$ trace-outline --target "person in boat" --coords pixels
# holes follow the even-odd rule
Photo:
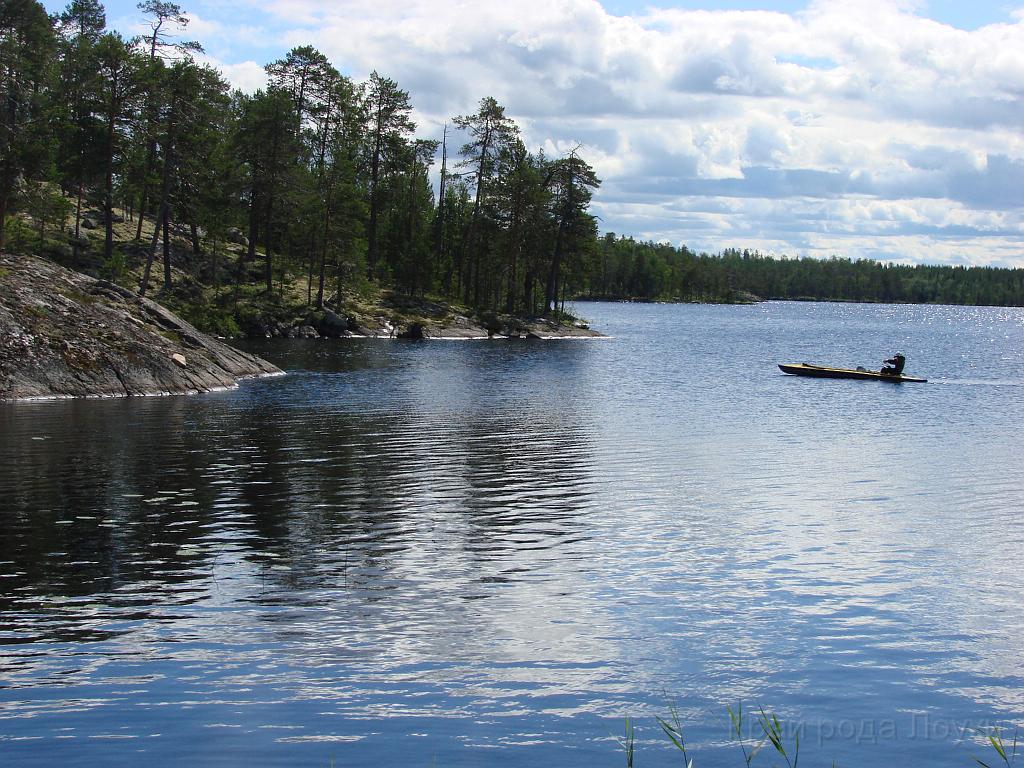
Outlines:
[[[883,361],[886,365],[881,369],[880,373],[884,375],[898,376],[901,375],[904,369],[906,360],[902,353],[897,352],[892,358]]]

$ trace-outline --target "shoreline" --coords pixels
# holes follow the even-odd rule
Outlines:
[[[169,391],[130,393],[50,394],[8,398],[0,397],[0,405],[13,404],[50,403],[71,401],[116,400],[138,398],[188,397],[200,395],[234,391],[238,389],[241,382],[260,379],[284,377],[288,375],[288,371],[280,371],[239,376],[233,384],[202,389],[193,389],[182,391]]]
[[[206,392],[236,386],[240,379],[282,372],[276,365],[201,332],[163,306],[112,283],[75,272],[39,257],[2,253],[0,263],[0,401],[21,401],[31,398],[41,399],[168,395]]]

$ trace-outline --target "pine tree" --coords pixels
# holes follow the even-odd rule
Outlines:
[[[479,306],[481,295],[481,273],[480,266],[482,205],[486,199],[485,191],[496,171],[498,158],[503,148],[514,138],[518,137],[518,128],[512,120],[505,116],[504,109],[492,97],[485,97],[480,102],[478,110],[475,114],[456,117],[453,121],[457,127],[468,132],[471,140],[464,145],[460,153],[463,157],[462,166],[471,168],[474,178],[475,197],[472,211],[465,238],[466,254],[463,268],[466,274],[462,282],[465,300]]]
[[[239,131],[236,136],[239,155],[245,165],[249,208],[249,248],[246,260],[254,260],[257,240],[262,239],[265,252],[265,284],[268,294],[273,292],[273,250],[277,243],[277,219],[291,189],[294,174],[300,154],[296,142],[298,117],[291,93],[272,87],[242,100]]]
[[[108,264],[113,256],[113,217],[114,179],[123,159],[124,128],[135,106],[135,100],[139,93],[139,79],[140,61],[130,46],[118,33],[105,33],[96,45],[96,53],[99,64],[99,94],[104,126],[104,139],[102,154],[104,171],[103,202],[105,225],[105,237],[104,254]]]
[[[95,184],[102,174],[102,154],[94,150],[103,143],[103,123],[99,116],[103,106],[99,101],[98,59],[96,48],[106,26],[104,9],[96,0],[72,0],[58,19],[58,51],[60,71],[55,119],[57,144],[57,165],[62,186],[73,194],[75,199],[75,243],[79,242],[82,205],[86,187]]]
[[[0,251],[5,246],[6,216],[19,179],[37,177],[46,166],[53,149],[48,122],[54,76],[55,37],[50,20],[43,6],[34,0],[5,0],[0,6]]]
[[[592,190],[600,186],[600,182],[592,168],[578,156],[574,149],[567,158],[555,161],[551,178],[555,196],[554,213],[558,222],[558,230],[545,293],[545,314],[553,311],[560,296],[564,298],[563,287],[564,263],[580,256],[588,245],[596,241],[596,225],[593,219],[587,212],[592,196]]]
[[[367,138],[370,174],[369,183],[368,268],[371,276],[380,277],[378,234],[378,222],[382,205],[382,177],[388,169],[388,164],[395,167],[403,149],[405,138],[416,129],[409,116],[412,109],[408,93],[400,89],[395,81],[380,75],[374,70],[366,87]]]

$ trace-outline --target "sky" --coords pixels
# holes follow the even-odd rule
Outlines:
[[[299,44],[316,46],[344,73],[360,81],[375,69],[409,91],[420,137],[437,139],[450,117],[473,112],[481,97],[493,96],[519,124],[527,146],[557,157],[578,145],[603,182],[592,206],[601,230],[715,253],[730,246],[792,257],[848,257],[900,262],[1024,267],[1024,0],[602,0],[181,0],[191,20],[187,36],[205,45],[207,62],[219,67],[231,84],[248,91],[264,85],[263,66]],[[143,30],[134,2],[107,2],[108,25],[128,35]],[[47,10],[59,11],[65,3],[46,1]]]

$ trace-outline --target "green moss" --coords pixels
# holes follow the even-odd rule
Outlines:
[[[80,292],[73,289],[58,289],[57,292],[69,299],[79,304],[90,305],[97,303],[98,300],[96,296]]]
[[[175,344],[179,344],[183,343],[183,339],[179,333],[175,331],[162,328],[157,328],[157,332],[162,336]]]

